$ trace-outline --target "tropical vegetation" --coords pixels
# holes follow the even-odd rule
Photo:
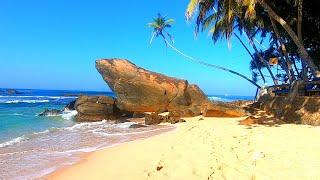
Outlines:
[[[320,19],[315,0],[304,1],[302,0],[280,0],[274,1],[268,0],[190,0],[189,4],[186,11],[186,16],[189,21],[195,16],[196,32],[203,31],[209,31],[212,35],[213,42],[216,42],[221,39],[225,39],[230,42],[230,39],[234,36],[239,40],[251,57],[250,67],[253,73],[252,80],[258,80],[259,75],[264,82],[265,78],[261,71],[262,68],[267,68],[269,75],[273,80],[274,84],[282,83],[291,84],[296,80],[314,80],[320,77],[319,67],[320,55]],[[261,41],[268,39],[269,45],[266,49],[261,49],[256,45],[257,39],[261,39]],[[243,33],[253,50],[253,55],[240,37]],[[272,66],[276,66],[281,72],[276,74],[271,70]]]
[[[258,88],[262,87],[260,86],[254,81],[242,74],[228,68],[212,64],[199,60],[184,53],[175,47],[173,45],[174,41],[173,40],[173,36],[169,33],[168,33],[166,29],[171,27],[171,24],[175,21],[172,19],[168,19],[160,14],[159,13],[157,17],[152,20],[154,21],[148,24],[152,29],[153,29],[150,41],[150,45],[153,41],[154,37],[160,37],[164,40],[165,44],[176,52],[193,62],[203,65],[213,68],[222,70],[236,75],[248,81],[254,85]],[[170,41],[168,39],[169,37]]]
[[[275,1],[267,0],[190,0],[185,13],[187,20],[195,23],[195,30],[196,34],[203,32],[210,32],[214,44],[220,40],[226,40],[230,46],[232,37],[237,39],[245,50],[250,56],[250,69],[252,72],[252,77],[248,78],[242,74],[225,67],[208,63],[192,57],[184,53],[174,46],[173,36],[166,30],[171,27],[174,20],[165,18],[159,14],[149,25],[153,29],[150,44],[155,37],[161,37],[167,46],[183,56],[188,60],[204,65],[226,71],[239,76],[247,80],[259,88],[261,84],[265,84],[267,78],[271,78],[274,85],[285,84],[291,85],[298,80],[309,81],[316,80],[320,80],[320,17],[315,0],[279,0]],[[267,74],[262,70],[266,70]]]

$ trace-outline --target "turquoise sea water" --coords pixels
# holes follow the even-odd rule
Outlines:
[[[31,179],[40,177],[51,172],[60,167],[71,164],[78,161],[83,153],[90,152],[105,147],[139,138],[149,137],[174,128],[166,126],[159,125],[136,129],[129,128],[132,123],[113,124],[107,121],[87,123],[77,123],[72,119],[76,112],[74,111],[66,111],[62,115],[49,117],[39,117],[37,115],[46,109],[62,109],[70,102],[76,99],[79,94],[94,95],[105,95],[114,96],[114,94],[109,92],[87,92],[71,91],[49,90],[37,90],[17,89],[18,94],[9,95],[3,92],[7,91],[0,88],[0,179]],[[239,96],[207,96],[213,100],[225,101],[240,100],[249,100],[253,97]]]
[[[40,117],[36,115],[40,113],[45,109],[62,109],[70,102],[76,99],[77,95],[81,94],[94,95],[105,95],[114,96],[114,94],[110,92],[87,92],[73,91],[51,90],[33,90],[22,89],[18,90],[19,94],[11,95],[0,95],[0,144],[17,137],[35,132],[39,132],[47,130],[49,128],[57,128],[73,126],[75,123],[72,119],[72,114],[65,113],[65,115],[54,117]],[[246,96],[234,96],[212,95],[207,96],[212,100],[223,101],[227,102],[235,100],[250,100],[254,97]],[[4,89],[0,89],[0,92],[5,91]]]
[[[112,93],[104,92],[87,92],[71,91],[49,90],[31,90],[21,89],[16,91],[20,94],[8,95],[4,93],[0,94],[0,144],[16,137],[35,132],[40,132],[53,127],[57,128],[62,127],[66,127],[74,125],[75,123],[72,119],[67,113],[63,116],[51,117],[42,117],[36,116],[40,113],[46,109],[62,109],[70,102],[76,99],[76,96],[80,94],[99,95],[112,95]],[[6,90],[1,89],[1,92]]]

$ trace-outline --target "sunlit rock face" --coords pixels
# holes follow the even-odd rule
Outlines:
[[[173,112],[173,111],[178,112],[183,117],[197,116],[208,110],[213,109],[217,111],[222,110],[226,112],[220,114],[227,116],[231,111],[232,117],[242,113],[233,113],[231,109],[218,107],[219,105],[214,105],[197,85],[190,85],[188,81],[149,71],[139,67],[127,60],[121,59],[103,59],[96,61],[96,67],[103,78],[116,95],[117,97],[116,104],[119,109],[132,112],[162,112],[166,111]]]

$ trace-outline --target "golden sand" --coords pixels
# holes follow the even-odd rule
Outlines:
[[[303,125],[284,125],[269,127],[261,125],[249,128],[246,126],[238,125],[238,121],[245,118],[205,118],[199,121],[200,116],[192,118],[185,118],[188,122],[179,124],[177,130],[142,140],[138,140],[102,150],[89,154],[83,161],[70,167],[58,171],[47,177],[47,179],[59,179],[64,180],[73,179],[77,180],[84,179],[89,180],[99,179],[103,180],[110,179],[122,180],[161,179],[183,180],[232,179],[320,179],[320,127],[314,127]]]

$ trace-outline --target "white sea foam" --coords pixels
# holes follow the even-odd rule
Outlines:
[[[61,115],[62,118],[67,120],[71,120],[76,114],[77,116],[77,111],[75,110],[71,111],[64,111]]]
[[[59,99],[73,99],[78,97],[75,96],[0,96],[0,98],[44,98]]]
[[[22,136],[15,138],[11,140],[0,144],[0,148],[6,147],[11,145],[16,144],[27,139],[25,136]]]
[[[125,122],[123,123],[116,124],[112,125],[115,126],[117,128],[129,128],[132,124],[136,124],[132,122]]]
[[[214,96],[209,96],[207,97],[211,100],[220,101],[222,100],[222,98]]]
[[[6,115],[17,116],[23,116],[23,114],[17,113],[11,113],[13,114],[8,114]]]
[[[105,123],[108,121],[104,120],[103,121],[97,122],[85,122],[76,124],[70,127],[63,128],[63,130],[69,130],[71,131],[84,128],[85,127],[89,127],[97,125],[107,124]]]
[[[20,99],[22,100],[12,100],[4,101],[3,103],[7,104],[18,103],[46,103],[51,101],[47,100],[24,100]]]

